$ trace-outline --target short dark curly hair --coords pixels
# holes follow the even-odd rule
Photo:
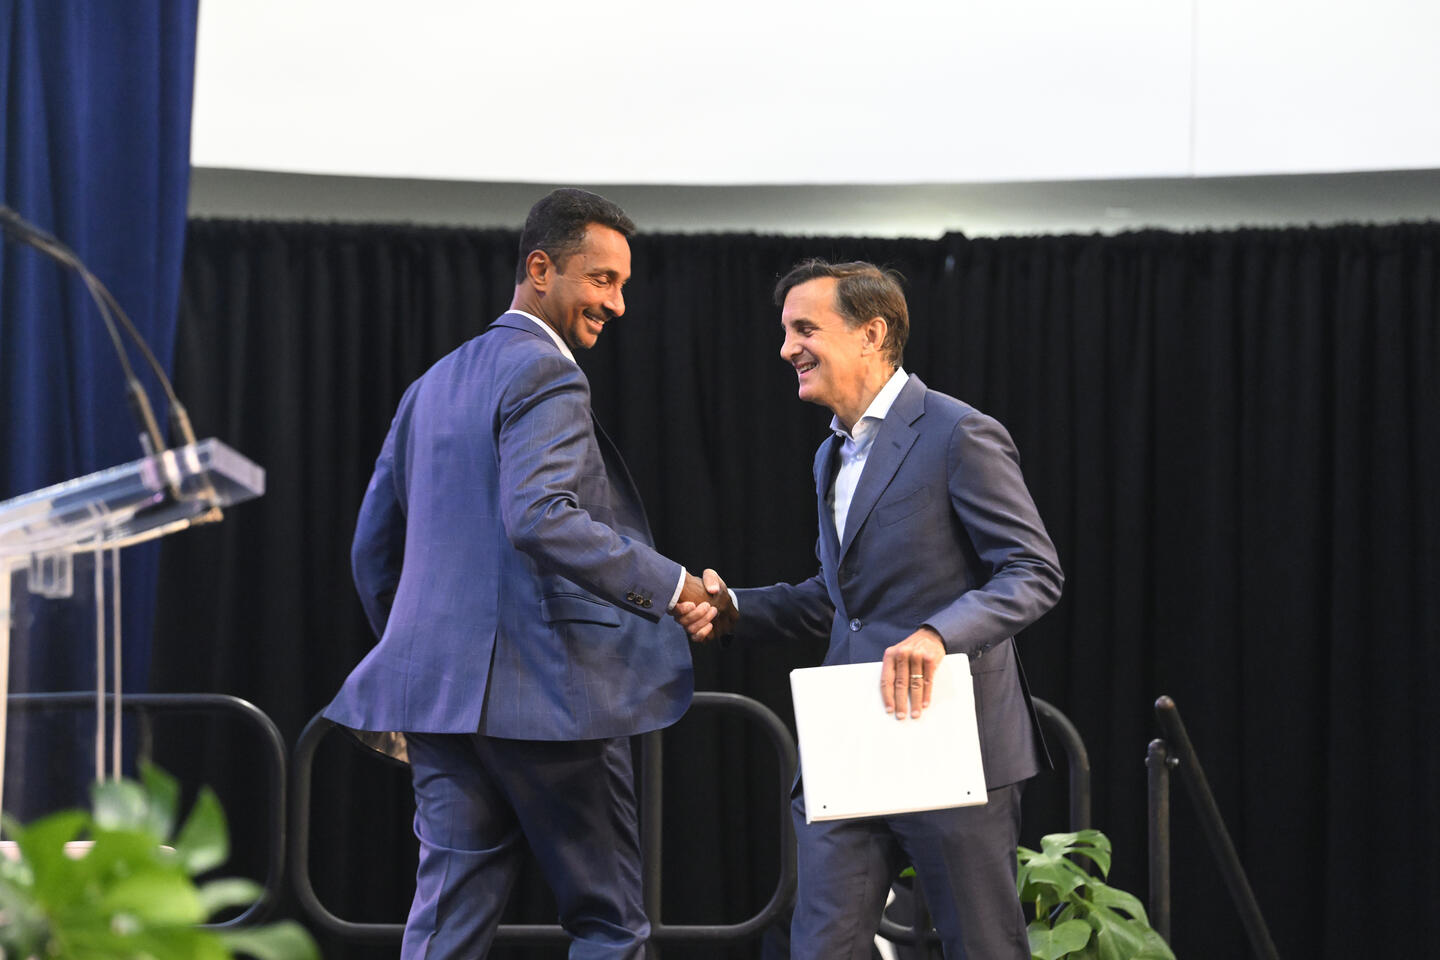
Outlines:
[[[793,288],[814,279],[833,278],[837,280],[834,297],[836,310],[851,328],[877,316],[887,321],[887,333],[882,348],[888,361],[897,369],[902,366],[903,353],[909,330],[908,308],[901,285],[904,279],[898,271],[861,261],[832,264],[820,258],[810,258],[799,263],[778,281],[774,291],[774,304],[783,307],[786,296]]]
[[[531,251],[542,250],[561,269],[566,258],[577,250],[583,242],[587,227],[593,223],[613,229],[628,238],[635,234],[635,224],[618,205],[597,194],[576,188],[558,188],[537,201],[530,209],[520,237],[516,279],[517,285],[524,281],[526,274],[526,261]]]

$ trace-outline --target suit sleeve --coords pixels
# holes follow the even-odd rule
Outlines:
[[[622,535],[592,516],[587,505],[610,502],[609,480],[602,468],[598,475],[585,475],[584,464],[602,462],[592,424],[588,384],[577,366],[557,354],[532,358],[518,369],[503,392],[499,413],[498,445],[502,519],[509,541],[545,570],[559,574],[624,609],[655,621],[663,614],[680,576],[681,566],[636,539]]]
[[[405,542],[405,514],[395,482],[395,442],[396,426],[392,424],[379,455],[359,513],[351,553],[352,573],[365,614],[376,636],[383,636],[400,578]]]
[[[947,455],[948,489],[951,504],[989,576],[984,584],[966,592],[924,621],[940,633],[949,652],[962,652],[972,656],[1018,633],[1052,607],[1060,597],[1063,578],[1056,551],[1044,527],[1023,478],[1015,445],[1001,423],[976,411],[961,418],[952,432]]]
[[[736,589],[736,598],[740,616],[736,629],[737,638],[747,640],[788,641],[822,639],[828,638],[835,613],[821,575],[817,575],[797,584],[779,583],[768,587]]]

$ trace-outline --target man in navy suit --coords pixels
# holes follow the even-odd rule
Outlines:
[[[887,891],[904,863],[914,864],[949,960],[1022,960],[1031,956],[1015,885],[1022,784],[1048,762],[1012,637],[1056,603],[1063,579],[1055,551],[1024,483],[1015,446],[1001,424],[957,400],[928,388],[901,368],[909,315],[897,275],[866,263],[831,264],[812,259],[795,267],[775,288],[785,335],[781,356],[796,369],[799,398],[828,407],[836,415],[813,463],[819,516],[819,574],[802,583],[736,591],[739,635],[779,640],[829,635],[826,665],[883,661],[880,703],[900,721],[928,707],[934,673],[946,655],[969,656],[988,796],[983,806],[807,824],[798,782],[792,808],[798,842],[799,885],[791,935],[792,957],[807,960],[868,960]],[[711,623],[701,609],[691,635],[699,639],[730,626],[732,612]],[[707,570],[707,584],[721,586]]]
[[[656,551],[633,479],[591,412],[588,381],[573,358],[625,311],[622,289],[630,274],[631,220],[613,203],[585,191],[561,188],[534,204],[522,232],[512,308],[482,333],[437,362],[405,392],[383,445],[358,520],[351,561],[362,604],[380,641],[350,675],[324,715],[355,731],[400,732],[412,768],[420,855],[415,896],[405,928],[402,958],[473,960],[487,954],[525,848],[532,849],[555,895],[574,958],[642,958],[650,927],[643,912],[636,809],[628,737],[666,726],[682,716],[692,697],[692,671],[685,633],[662,616],[677,607],[714,616],[701,581]]]

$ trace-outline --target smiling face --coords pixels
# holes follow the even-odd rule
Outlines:
[[[535,311],[575,351],[593,347],[607,322],[623,314],[625,309],[622,287],[629,278],[631,262],[628,241],[619,231],[591,222],[580,246],[563,259],[563,268],[541,251],[531,252],[528,266],[532,283],[540,297]]]
[[[853,426],[889,376],[879,348],[884,339],[886,325],[879,317],[850,327],[835,306],[836,278],[819,277],[797,285],[786,294],[781,319],[785,335],[780,356],[797,371],[799,399],[826,406],[849,428]]]

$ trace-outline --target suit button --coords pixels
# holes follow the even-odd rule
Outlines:
[[[638,596],[633,592],[627,592],[626,597],[627,602],[634,603],[638,602]]]
[[[862,629],[863,624],[861,620],[856,618],[849,621],[849,627],[852,632],[857,632]]]
[[[652,598],[645,598],[641,604],[644,608],[652,608]]]

